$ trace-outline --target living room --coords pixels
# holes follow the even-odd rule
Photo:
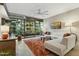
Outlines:
[[[78,51],[79,47],[78,48],[79,44],[79,41],[78,43],[79,37],[79,30],[78,32],[79,26],[78,27],[79,22],[79,18],[78,20],[79,14],[79,4],[71,3],[72,4],[65,3],[67,4],[61,3],[50,3],[52,4],[46,3],[37,3],[39,4],[31,3],[1,3],[0,6],[1,10],[0,11],[0,24],[1,28],[0,30],[1,34],[0,32],[1,38],[0,36],[1,42],[0,40],[1,44],[0,42],[1,45],[0,50],[0,55],[5,55],[3,56],[7,55],[12,56],[10,55],[19,56],[63,56],[61,55],[66,56],[79,56],[79,49]],[[28,6],[30,7],[27,7]]]

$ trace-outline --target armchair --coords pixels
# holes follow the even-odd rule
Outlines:
[[[72,34],[69,36],[65,37],[60,41],[62,42],[57,42],[54,40],[45,41],[44,46],[44,47],[52,52],[56,53],[58,55],[62,56],[69,52],[71,49],[75,47],[76,36]]]

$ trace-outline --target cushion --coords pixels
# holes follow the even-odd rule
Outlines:
[[[65,37],[72,35],[69,33],[66,33],[62,36]]]

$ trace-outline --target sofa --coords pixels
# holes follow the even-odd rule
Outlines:
[[[57,54],[58,55],[62,56],[69,52],[71,49],[75,47],[76,40],[76,36],[73,34],[71,34],[71,35],[63,37],[61,41],[58,41],[54,39],[53,40],[49,40],[44,42],[44,47],[52,52]]]

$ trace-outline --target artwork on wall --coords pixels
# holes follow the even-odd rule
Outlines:
[[[61,29],[61,21],[53,21],[51,25],[51,28],[54,29]]]

